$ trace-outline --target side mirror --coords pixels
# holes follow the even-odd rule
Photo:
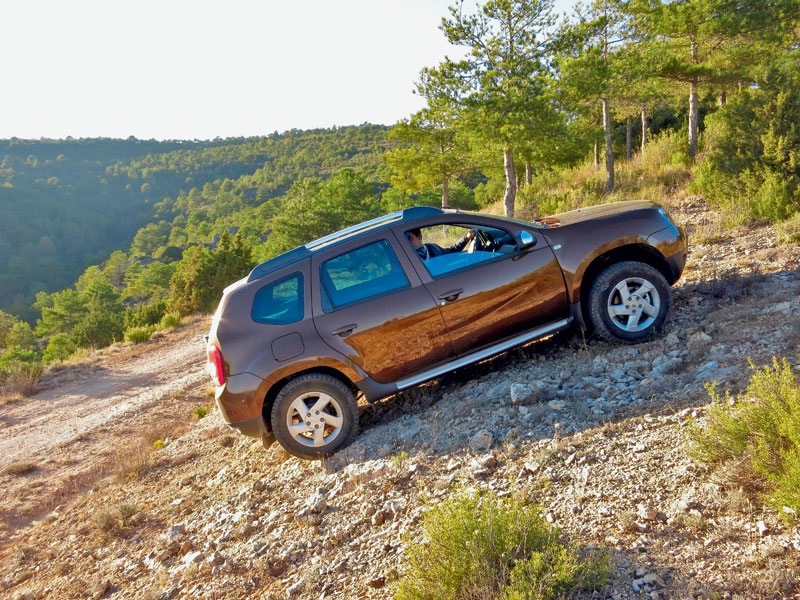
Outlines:
[[[517,245],[520,250],[526,250],[535,246],[538,240],[529,232],[524,230],[517,233],[516,236]]]

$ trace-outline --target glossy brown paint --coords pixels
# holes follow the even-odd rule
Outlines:
[[[331,373],[354,389],[361,389],[370,401],[394,393],[400,380],[410,381],[490,355],[495,348],[506,348],[527,332],[565,327],[600,265],[619,260],[643,260],[657,265],[671,285],[681,273],[686,257],[686,236],[650,203],[618,203],[548,217],[546,226],[470,213],[444,212],[369,229],[342,240],[318,245],[295,262],[278,261],[281,267],[270,270],[268,262],[255,270],[252,280],[239,282],[225,292],[209,333],[209,342],[221,349],[228,381],[216,390],[217,403],[228,423],[250,422],[246,432],[261,430],[250,425],[269,409],[268,402],[287,381],[304,373]],[[535,240],[528,247],[472,267],[432,277],[405,237],[406,230],[436,224],[454,224],[502,229],[519,242],[523,231]],[[389,243],[408,279],[408,287],[332,310],[324,310],[319,278],[320,265],[327,260],[381,239]],[[257,290],[292,273],[303,274],[304,318],[284,326],[254,323],[249,315]]]
[[[322,305],[320,291],[315,295],[312,307],[316,329],[321,339],[336,353],[348,359],[377,383],[389,383],[448,360],[453,357],[453,349],[440,310],[403,253],[400,246],[407,243],[404,237],[401,241],[385,230],[361,236],[356,240],[341,245],[332,252],[321,252],[312,258],[312,272],[319,272],[322,264],[333,256],[352,251],[376,242],[387,241],[398,259],[408,281],[408,287],[326,312]],[[351,332],[335,333],[350,325],[355,325]]]
[[[618,203],[574,211],[549,217],[548,221],[558,224],[547,229],[543,234],[553,247],[565,279],[571,303],[580,302],[583,277],[595,262],[611,255],[617,256],[619,260],[643,260],[656,262],[660,270],[668,270],[667,261],[671,258],[679,264],[678,274],[664,273],[669,283],[674,283],[685,263],[687,248],[686,237],[682,230],[664,221],[650,203],[640,202],[631,206],[626,203]]]
[[[440,307],[457,355],[464,355],[527,329],[531,329],[543,323],[568,316],[569,311],[563,278],[550,248],[542,247],[517,256],[508,256],[498,260],[482,264],[465,272],[458,272],[433,281],[428,284],[435,298],[455,288],[464,290],[455,300],[441,303]]]

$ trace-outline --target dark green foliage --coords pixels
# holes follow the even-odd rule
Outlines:
[[[0,289],[0,307],[9,308],[18,296],[31,303],[36,292],[42,290],[49,292],[69,286],[90,263],[98,262],[112,250],[128,243],[138,227],[149,221],[147,199],[134,189],[126,189],[126,178],[112,175],[108,170],[120,161],[129,161],[150,152],[176,148],[176,142],[140,142],[136,140],[0,140],[0,271],[2,278]]]
[[[266,257],[273,256],[348,226],[379,215],[383,210],[373,185],[362,175],[351,169],[345,169],[336,173],[326,182],[315,179],[303,180],[294,185],[287,195],[288,199],[285,209],[273,219],[271,233],[265,251]]]
[[[64,333],[58,333],[49,338],[47,346],[43,352],[42,357],[46,363],[61,362],[66,360],[77,350],[77,346],[68,334]]]
[[[11,331],[14,324],[18,322],[17,317],[0,310],[0,348],[6,347],[9,345],[8,340],[8,336]]]
[[[179,265],[177,270],[170,280],[170,288],[169,307],[180,314],[186,315],[206,310],[212,299],[207,292],[210,285],[211,269],[211,261],[210,252],[207,248],[200,246],[194,246],[187,249],[182,260]]]
[[[221,235],[215,250],[210,250],[201,246],[192,247],[187,250],[170,282],[169,309],[181,315],[213,311],[225,287],[247,275],[253,266],[252,249],[240,234],[232,236],[226,231]]]
[[[37,352],[31,349],[16,347],[12,347],[0,355],[0,370],[7,368],[12,363],[33,363],[38,362],[40,358]]]
[[[696,188],[729,213],[771,218],[775,220],[785,219],[800,209],[800,79],[800,70],[797,65],[798,52],[794,52],[787,60],[774,64],[760,78],[758,86],[746,89],[733,97],[715,114],[706,119],[707,130],[706,139],[708,159],[696,169]]]
[[[46,336],[58,333],[68,333],[88,314],[87,300],[85,296],[79,293],[74,289],[66,289],[52,294],[40,292],[36,295],[36,301],[33,306],[40,311],[41,315],[36,327],[36,333],[41,336]]]
[[[162,300],[140,304],[134,307],[130,307],[126,309],[124,319],[124,326],[125,330],[135,327],[149,326],[158,324],[165,315],[167,308],[167,302]]]

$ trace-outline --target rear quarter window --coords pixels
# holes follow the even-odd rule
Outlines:
[[[300,321],[303,317],[304,298],[303,291],[303,277],[301,273],[295,273],[262,287],[256,292],[251,311],[251,317],[253,321],[258,323],[282,325]]]

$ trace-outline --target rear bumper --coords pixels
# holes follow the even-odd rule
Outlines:
[[[265,435],[270,433],[267,429],[263,419],[259,414],[259,416],[245,420],[232,423],[229,423],[229,426],[237,430],[243,435],[254,438],[263,439]]]

